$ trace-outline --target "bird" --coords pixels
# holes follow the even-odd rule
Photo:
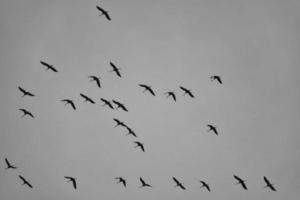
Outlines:
[[[19,175],[18,177],[23,181],[22,185],[26,185],[31,188],[33,188],[33,187],[23,176]]]
[[[143,152],[145,152],[144,146],[141,142],[137,141],[135,141],[133,142],[137,145],[134,147],[140,147]]]
[[[111,109],[115,109],[114,108],[111,103],[111,102],[103,98],[100,98],[102,102],[104,102],[103,106],[108,105]]]
[[[120,70],[120,68],[117,68],[115,64],[111,62],[110,61],[110,65],[113,69],[109,72],[115,72],[117,76],[121,77]]]
[[[123,122],[118,119],[114,118],[113,120],[117,123],[115,126],[115,127],[120,126],[127,127],[124,122]]]
[[[46,71],[50,69],[51,70],[54,72],[58,72],[58,70],[57,69],[52,66],[54,65],[51,65],[43,61],[40,61],[40,63],[46,67]]]
[[[245,191],[246,190],[248,189],[245,183],[245,180],[244,180],[239,177],[235,175],[233,175],[234,177],[238,182],[235,184],[241,184],[241,185]]]
[[[167,99],[170,95],[172,97],[175,102],[176,102],[176,96],[174,92],[169,91],[164,93],[167,95]]]
[[[139,179],[142,185],[141,184],[140,188],[145,187],[153,187],[151,185],[145,182],[142,178],[141,176]]]
[[[114,178],[118,180],[117,184],[118,183],[122,183],[125,188],[126,186],[126,180],[124,178],[120,177],[118,177]]]
[[[186,190],[186,189],[181,182],[180,182],[174,177],[172,177],[172,178],[176,184],[175,187],[177,187],[177,186],[184,190]]]
[[[96,76],[91,75],[87,77],[91,78],[90,79],[90,81],[95,81],[98,87],[101,88],[100,77],[96,77]]]
[[[60,101],[65,102],[65,105],[70,104],[75,111],[76,109],[75,105],[73,101],[73,100],[68,99],[64,99]]]
[[[212,76],[210,76],[211,81],[217,80],[221,85],[223,83],[220,76],[214,75]]]
[[[83,102],[89,102],[93,104],[95,104],[95,102],[89,97],[81,93],[80,92],[80,96],[84,98],[86,100]]]
[[[187,94],[192,98],[194,98],[194,96],[191,91],[191,90],[188,89],[182,86],[180,86],[180,90],[181,88],[184,92],[184,95]]]
[[[105,16],[107,20],[111,21],[111,17],[109,16],[108,11],[105,10],[99,6],[96,6],[96,7],[101,13],[102,14],[98,16],[104,15]]]
[[[26,91],[26,90],[19,86],[18,89],[23,93],[22,97],[27,96],[29,96],[34,97],[35,95],[30,92]]]
[[[5,158],[5,160],[7,167],[4,169],[17,169],[17,167],[13,165],[9,162],[7,158]]]
[[[268,180],[266,176],[263,177],[266,184],[267,185],[263,188],[265,188],[269,187],[272,191],[276,191],[276,190],[272,183]]]
[[[128,112],[128,110],[125,106],[125,105],[115,100],[113,100],[111,101],[117,105],[117,108],[116,109],[120,108],[124,111]]]
[[[152,86],[150,86],[143,84],[139,84],[140,87],[144,88],[144,91],[142,92],[149,91],[154,97],[155,95],[155,94],[151,87]]]
[[[203,185],[199,188],[204,188],[202,187],[206,188],[209,192],[211,191],[209,186],[205,181],[201,181],[199,182]]]
[[[68,176],[64,176],[65,179],[68,179],[67,183],[68,182],[72,182],[74,189],[77,189],[77,185],[76,178]]]
[[[209,129],[207,132],[213,131],[217,136],[218,134],[217,127],[210,124],[207,125]]]
[[[25,116],[28,115],[33,118],[34,118],[34,115],[29,111],[25,109],[18,109],[23,112],[22,118],[23,117]]]
[[[128,131],[127,135],[134,135],[132,136],[137,137],[137,135],[135,133],[130,127],[126,126],[126,128]]]

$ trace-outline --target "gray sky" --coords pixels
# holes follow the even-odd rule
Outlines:
[[[300,2],[295,0],[226,0],[170,1],[146,0],[60,1],[18,1],[2,0],[0,4],[0,77],[1,100],[0,107],[0,195],[1,199],[45,199],[142,199],[251,199],[295,199],[299,197],[300,179],[299,124],[300,120],[299,61],[300,46],[299,17]],[[114,127],[113,118],[119,118],[133,128],[145,146],[145,154],[134,148],[133,137],[125,136],[126,130]],[[128,113],[102,107],[101,98],[121,100],[128,108]],[[241,187],[234,184],[233,173],[245,179],[250,190],[244,192]],[[112,21],[99,17],[96,8],[97,3],[110,12]],[[89,83],[87,76],[93,74],[101,76],[103,88],[99,89],[95,84]],[[138,87],[139,82],[151,85],[157,94],[154,98]],[[63,179],[65,175],[78,177],[78,187],[76,191]],[[25,108],[35,113],[36,119],[20,118],[19,108]],[[274,192],[264,189],[263,176],[267,176],[279,191]],[[110,60],[121,68],[122,79],[109,72]],[[19,173],[28,179],[34,186],[33,190],[20,186]],[[53,64],[60,73],[45,72],[40,60]],[[21,98],[18,85],[36,94],[35,98]],[[72,98],[79,109],[75,111],[59,101],[64,98]],[[177,177],[187,188],[186,192],[174,187],[171,176]],[[195,100],[182,95],[179,85],[192,89]],[[85,104],[80,96],[81,91],[97,101],[96,105]],[[115,176],[124,176],[129,183],[126,189],[115,183]],[[216,125],[220,132],[219,137],[206,132],[208,123]],[[140,176],[153,185],[152,189],[138,189]],[[163,93],[169,90],[176,91],[178,102],[165,98]],[[212,188],[211,194],[200,188],[199,180],[206,180]],[[18,170],[5,170],[5,157],[18,166]],[[219,74],[224,82],[223,86],[210,81],[209,76]]]

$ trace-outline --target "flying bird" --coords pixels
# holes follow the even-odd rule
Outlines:
[[[111,103],[111,102],[103,98],[100,98],[102,102],[104,102],[103,106],[108,105],[111,109],[115,109],[114,108]]]
[[[184,95],[187,94],[192,98],[194,98],[194,96],[191,91],[191,90],[188,89],[182,86],[180,86],[180,90],[181,88],[184,92]]]
[[[176,102],[176,96],[174,92],[169,91],[169,92],[164,93],[167,95],[167,99],[170,95],[172,97],[175,102]]]
[[[275,187],[273,185],[266,177],[265,175],[264,177],[263,177],[266,184],[267,185],[263,188],[269,187],[272,191],[276,191]]]
[[[59,71],[52,66],[54,65],[51,65],[43,61],[40,61],[40,63],[46,67],[46,71],[50,69],[51,70],[54,72],[58,72]]]
[[[137,141],[135,141],[133,142],[137,145],[134,147],[140,147],[143,152],[145,152],[144,147],[144,146],[141,142]]]
[[[203,185],[199,188],[204,188],[202,187],[206,188],[209,192],[211,191],[209,186],[205,181],[201,181],[199,182]]]
[[[110,65],[113,69],[109,72],[115,72],[117,76],[121,77],[120,70],[120,68],[117,68],[115,64],[111,62],[110,61]]]
[[[101,13],[102,14],[98,16],[104,15],[105,16],[107,20],[111,21],[111,19],[108,13],[109,12],[105,10],[99,6],[96,6],[96,7]]]
[[[65,102],[65,105],[70,104],[75,111],[76,109],[75,105],[73,101],[73,100],[68,99],[64,99],[60,101]]]
[[[77,185],[76,178],[67,176],[64,177],[64,178],[69,180],[66,182],[72,182],[74,189],[78,188],[77,187]]]
[[[172,177],[172,178],[176,184],[175,187],[177,187],[177,186],[184,190],[186,190],[186,189],[181,182],[180,182],[174,177]]]
[[[80,92],[80,96],[84,98],[86,100],[83,102],[89,102],[93,104],[95,104],[95,102],[89,97],[81,93]]]
[[[144,91],[142,92],[149,91],[154,97],[155,95],[155,94],[151,87],[152,86],[150,86],[143,84],[139,84],[140,87],[144,88]]]
[[[141,184],[140,188],[145,187],[153,187],[151,185],[145,182],[142,178],[141,176],[139,179],[142,185]]]
[[[34,97],[35,95],[28,91],[27,91],[21,87],[19,85],[18,89],[23,93],[22,97],[27,96],[29,96]]]
[[[221,85],[222,83],[222,81],[220,76],[215,75],[210,77],[211,81],[217,80]]]
[[[234,177],[238,182],[235,184],[241,184],[241,185],[245,191],[246,190],[248,189],[245,183],[245,180],[244,180],[239,177],[235,175],[233,175]]]
[[[17,167],[13,165],[9,162],[7,158],[5,158],[5,160],[7,167],[4,169],[17,169]]]
[[[19,178],[23,181],[22,185],[26,185],[31,188],[33,188],[33,187],[23,176],[19,175]]]
[[[101,88],[100,77],[98,77],[91,75],[90,77],[89,75],[90,81],[95,81],[98,87]]]
[[[138,137],[137,136],[133,130],[127,126],[126,127],[126,128],[128,131],[127,135],[133,135],[134,137]]]
[[[119,120],[115,118],[113,119],[117,124],[116,123],[115,127],[120,126],[127,127],[124,122],[122,122]]]
[[[122,183],[125,188],[126,186],[126,180],[124,178],[120,177],[118,177],[114,178],[118,180],[117,184],[118,183]]]
[[[115,100],[113,100],[111,101],[117,105],[117,108],[116,109],[120,108],[124,111],[128,112],[128,110],[125,106],[125,105]]]
[[[28,115],[33,118],[34,118],[34,115],[29,111],[25,109],[18,109],[23,112],[22,118],[23,117],[25,116]]]
[[[217,127],[210,124],[207,125],[209,129],[207,132],[213,131],[217,136],[218,134]]]

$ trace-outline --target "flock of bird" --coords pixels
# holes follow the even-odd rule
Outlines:
[[[111,109],[120,109],[128,113],[128,108],[122,103],[116,100],[108,100],[100,97],[100,101],[103,102],[103,106],[107,106]],[[119,126],[124,128],[128,131],[127,135],[131,135],[137,139],[137,134],[127,125],[122,121],[114,117],[113,121],[117,124],[113,127],[117,127]],[[139,87],[143,88],[143,92],[148,92],[155,97],[156,95],[155,91],[149,85],[143,84],[139,84]],[[46,71],[51,71],[58,74],[58,70],[51,65],[44,61],[40,61],[40,64],[45,67],[46,67]],[[233,178],[237,181],[236,184],[240,184],[244,190],[249,190],[244,180],[236,175],[233,175]],[[109,64],[111,68],[112,68],[110,72],[114,72],[120,79],[122,76],[120,70],[114,63],[110,62]],[[87,76],[91,82],[95,82],[98,88],[102,87],[99,77],[93,75]],[[77,178],[69,176],[64,176],[67,182],[71,182],[74,189],[77,189]],[[22,94],[22,97],[28,96],[29,97],[35,97],[35,94],[26,90],[20,86],[18,88]],[[76,106],[73,100],[66,98],[66,99],[59,100],[66,105],[70,105],[73,110],[76,110]],[[191,92],[193,91],[182,86],[178,87],[183,91],[183,95],[187,95],[192,98],[195,98],[195,95]],[[265,183],[265,187],[268,187],[271,191],[276,191],[275,187],[269,180],[265,175],[263,179]],[[107,11],[99,6],[95,7],[101,12],[100,16],[104,15],[107,20],[111,21],[111,18]],[[28,110],[23,108],[18,109],[24,114],[20,117],[28,116],[35,119],[35,115]],[[96,104],[96,101],[91,98],[85,94],[81,93],[80,92],[80,96],[84,99],[84,102],[88,102],[92,104]],[[30,188],[33,188],[33,185],[26,179],[22,175],[18,175],[19,179],[22,181],[22,185],[26,185]],[[172,176],[172,180],[176,183],[175,187],[178,187],[183,190],[186,190],[186,187],[176,178]],[[206,182],[200,179],[200,188],[204,188],[210,192],[212,187]],[[220,134],[219,133],[216,126],[209,124],[207,124],[208,129],[207,132],[211,131],[216,135]],[[172,97],[175,103],[177,99],[174,91],[169,91],[165,92],[166,98]],[[221,77],[217,75],[212,75],[214,76],[210,76],[211,81],[216,81],[220,84],[223,84]],[[135,147],[141,149],[141,151],[145,152],[144,144],[139,141],[134,141]],[[153,187],[145,181],[141,176],[139,180],[141,184],[139,188],[148,187]],[[7,158],[5,158],[5,162],[7,167],[4,169],[18,169],[15,165],[11,164]],[[117,183],[121,183],[125,188],[128,182],[122,177],[116,177]]]

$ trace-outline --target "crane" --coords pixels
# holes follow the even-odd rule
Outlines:
[[[155,95],[155,94],[151,87],[151,86],[143,84],[139,84],[140,87],[144,88],[144,91],[142,92],[149,91],[154,97]]]
[[[98,87],[101,88],[100,77],[95,76],[91,75],[87,77],[90,78],[90,81],[95,81]]]
[[[207,125],[209,129],[207,132],[213,131],[217,136],[218,134],[217,127],[210,124]]]
[[[211,189],[210,191],[210,187],[205,181],[201,181],[199,182],[203,185],[199,188],[206,188],[210,193]]]
[[[105,10],[99,6],[96,6],[96,7],[101,13],[102,14],[98,16],[104,15],[105,16],[107,20],[111,21],[111,17],[109,16],[108,11]]]
[[[77,189],[77,185],[76,178],[68,176],[64,176],[64,178],[68,180],[67,182],[72,182],[74,189]]]
[[[25,116],[28,115],[33,118],[34,118],[34,115],[29,111],[25,109],[18,109],[23,112],[22,118],[23,117]]]
[[[176,96],[174,92],[169,91],[164,93],[167,95],[167,98],[171,96],[176,103]]]
[[[186,190],[186,189],[181,182],[180,182],[174,177],[172,177],[173,181],[176,183],[175,187],[177,187],[177,186],[184,190]]]
[[[142,177],[139,178],[139,179],[142,185],[141,184],[140,188],[145,187],[151,187],[153,186],[149,184],[144,181]]]
[[[43,61],[40,61],[41,64],[46,67],[46,72],[48,70],[52,70],[54,72],[58,72],[58,70],[57,69],[52,66],[54,65],[51,65]]]
[[[27,96],[34,97],[35,95],[28,91],[27,91],[21,87],[19,85],[18,89],[23,93],[22,97]]]
[[[89,102],[93,104],[95,104],[95,102],[89,97],[84,94],[80,93],[80,96],[84,98],[86,100],[83,102]]]
[[[144,146],[143,143],[142,143],[138,141],[134,141],[134,143],[137,145],[134,147],[140,147],[143,152],[145,152]]]
[[[182,86],[180,86],[180,89],[184,91],[184,94],[183,95],[187,94],[192,98],[194,98],[194,96],[190,89],[188,89]]]
[[[269,187],[272,191],[276,191],[276,190],[272,183],[268,180],[266,176],[263,177],[263,178],[266,184],[267,185],[263,188]]]
[[[5,158],[5,160],[7,167],[4,169],[17,169],[17,167],[13,165],[9,162],[7,158]]]
[[[109,72],[115,72],[117,76],[121,77],[120,68],[117,68],[115,64],[111,62],[110,63],[111,68],[112,66],[112,70]]]
[[[73,100],[69,99],[64,99],[60,101],[65,102],[65,105],[70,104],[73,109],[76,110],[75,104],[74,104]]]
[[[245,191],[246,190],[248,189],[245,183],[245,180],[244,180],[239,177],[235,175],[233,175],[234,177],[238,182],[235,184],[241,184],[241,185]]]
[[[128,112],[128,110],[125,106],[125,105],[115,100],[112,100],[113,103],[117,105],[117,108],[116,109],[120,108],[124,111]]]
[[[26,185],[30,188],[34,188],[33,187],[23,176],[19,175],[18,177],[23,181],[22,185]]]
[[[119,180],[118,181],[117,183],[122,183],[125,188],[126,186],[126,180],[122,177],[116,177],[115,179]]]
[[[216,75],[212,75],[214,76],[210,76],[211,81],[217,80],[215,81],[218,81],[221,85],[223,83],[220,76]]]
[[[104,102],[103,106],[107,105],[108,106],[112,109],[114,109],[114,108],[111,103],[111,102],[103,98],[100,98],[102,102]]]

